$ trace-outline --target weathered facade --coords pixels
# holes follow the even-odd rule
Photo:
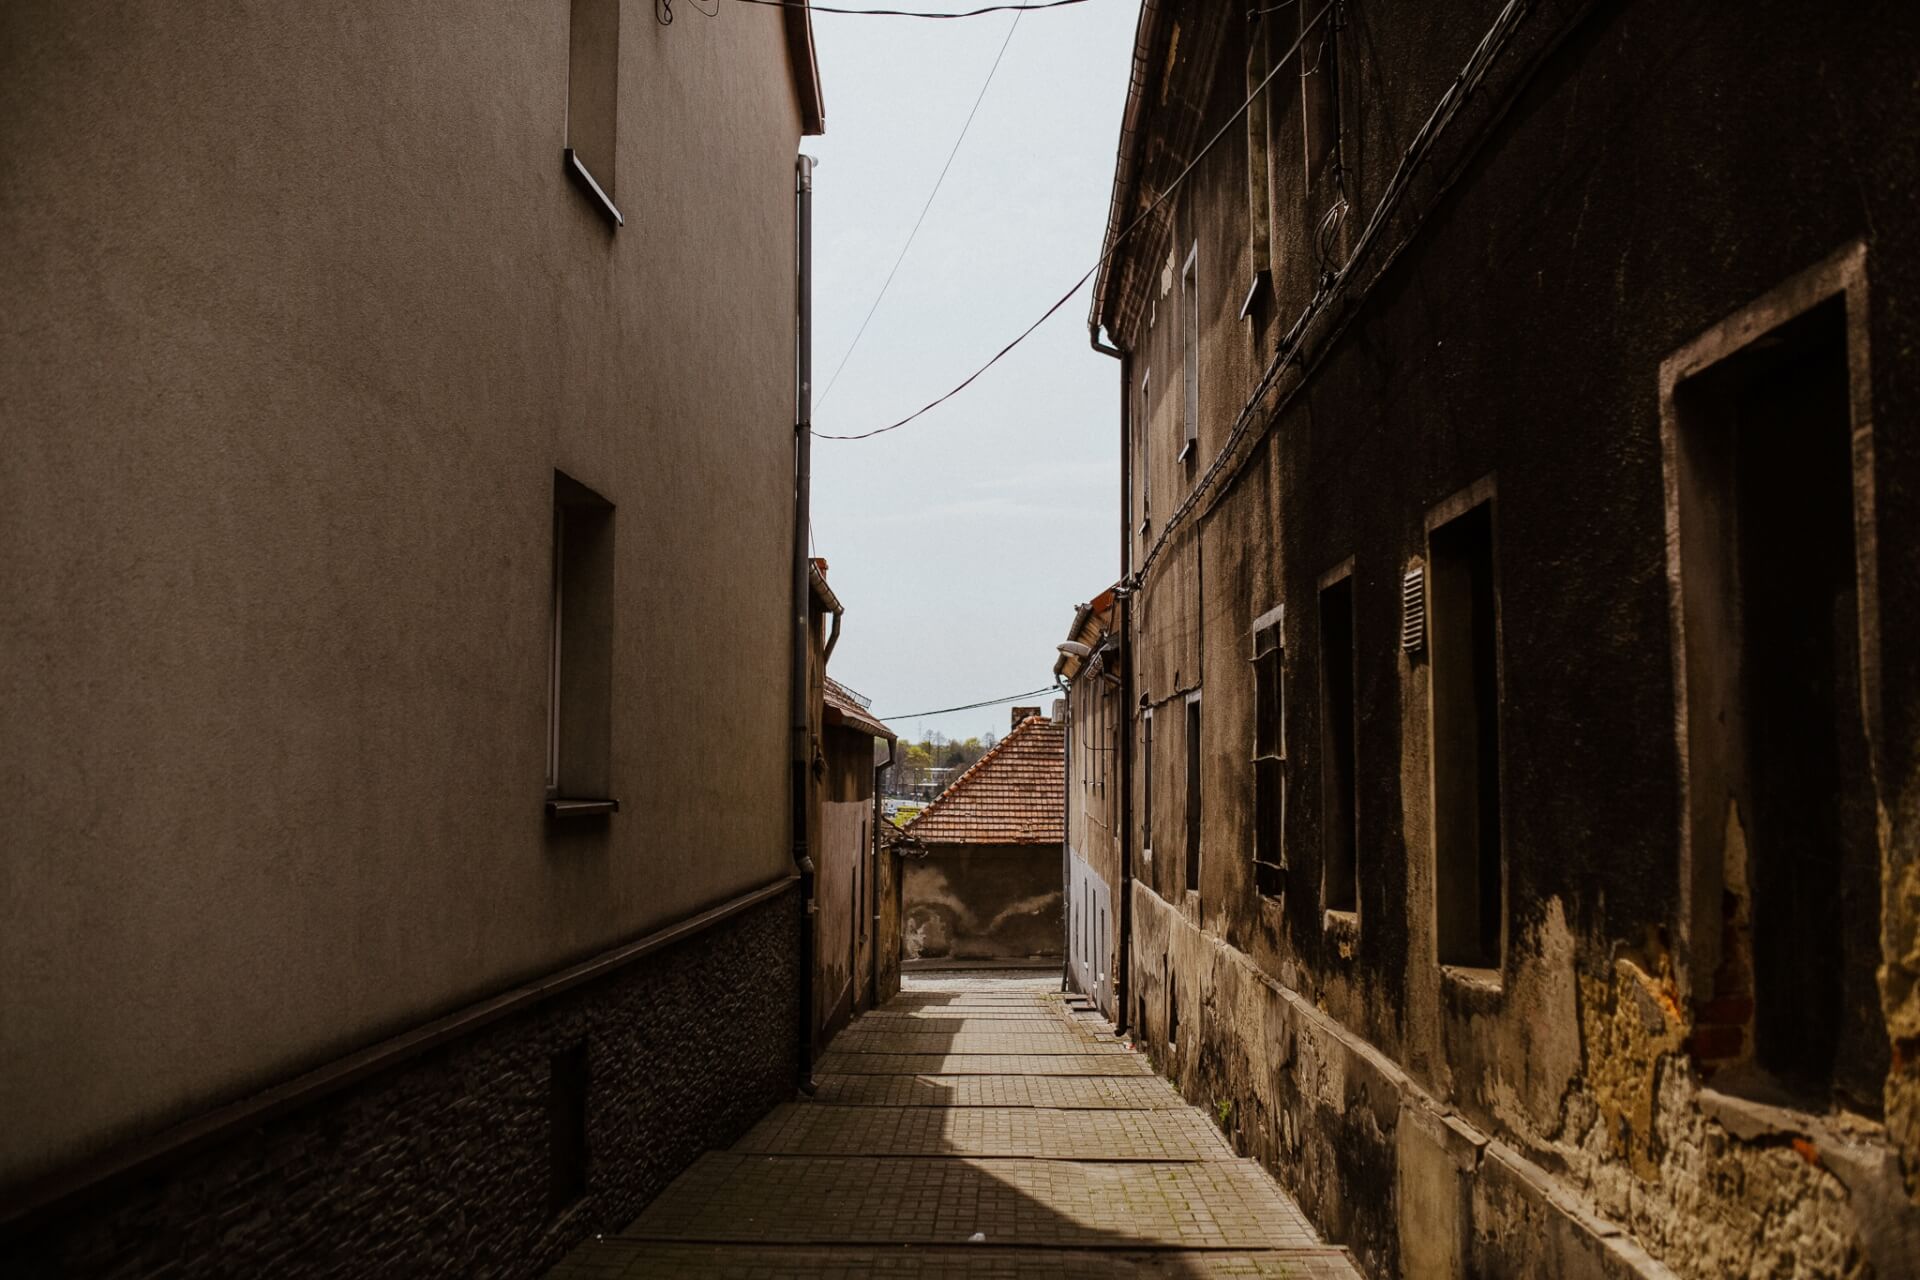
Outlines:
[[[1015,708],[1011,730],[904,829],[926,853],[902,862],[904,960],[1060,960],[1063,946],[1064,727],[1032,708]]]
[[[1192,1099],[1214,1103],[1235,1135],[1373,1275],[1910,1275],[1920,1254],[1920,560],[1915,307],[1920,294],[1920,126],[1911,85],[1920,14],[1910,6],[1765,3],[1724,10],[1572,0],[1411,8],[1349,0],[1254,8],[1149,0],[1142,11],[1093,328],[1109,337],[1123,369],[1122,698],[1129,709],[1130,931],[1120,1013]]]
[[[1089,996],[1110,1019],[1120,1022],[1118,995],[1124,925],[1119,888],[1123,882],[1124,749],[1129,718],[1121,700],[1114,588],[1110,588],[1077,609],[1053,671],[1065,687],[1067,751],[1066,792],[1068,976],[1075,989]]]
[[[293,6],[12,3],[0,15],[1,454],[0,919],[0,1270],[12,1274],[530,1274],[595,1229],[625,1221],[703,1146],[725,1144],[789,1089],[800,1067],[802,907],[790,851],[788,714],[794,548],[795,146],[822,123],[806,10],[731,6],[716,19],[660,24],[651,0],[566,0],[444,9],[362,2]]]

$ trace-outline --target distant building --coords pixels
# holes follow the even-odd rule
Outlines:
[[[904,956],[909,960],[1007,960],[1061,957],[1063,940],[1062,899],[1064,820],[1064,728],[1032,708],[1016,708],[1011,732],[952,783],[904,831],[927,851],[924,858],[904,862]]]
[[[897,735],[870,713],[863,698],[827,676],[823,681],[821,747],[823,766],[815,775],[819,789],[818,828],[809,843],[815,863],[814,1009],[816,1048],[823,1047],[853,1014],[874,1006],[879,983],[876,916],[893,884],[880,885],[878,829],[883,819],[876,805],[875,783],[878,769],[883,768]]]
[[[1257,4],[1148,0],[1141,7],[1091,326],[1120,357],[1123,579],[1114,656],[1129,739],[1120,865],[1131,914],[1118,1011],[1161,1068],[1277,1174],[1322,1229],[1374,1277],[1912,1276],[1920,1248],[1920,754],[1920,241],[1917,237],[1920,5],[1673,6],[1652,0]]]
[[[1066,683],[1066,795],[1068,971],[1074,987],[1093,998],[1110,1018],[1118,1022],[1117,975],[1123,962],[1125,902],[1118,890],[1122,882],[1126,715],[1121,696],[1115,589],[1111,587],[1077,610],[1054,670]]]

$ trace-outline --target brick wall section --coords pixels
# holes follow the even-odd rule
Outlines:
[[[75,1208],[23,1239],[0,1244],[0,1274],[12,1276],[164,1277],[537,1276],[590,1233],[619,1229],[704,1149],[728,1146],[789,1092],[796,1073],[794,1030],[799,950],[798,896],[788,891],[677,945],[197,1155],[140,1184]],[[588,1190],[584,1198],[557,1215],[550,1206],[548,1142],[549,1055],[585,1038],[590,1061]]]

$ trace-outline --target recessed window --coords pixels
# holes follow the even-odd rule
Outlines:
[[[571,0],[569,34],[569,70],[565,157],[571,175],[616,226],[623,222],[615,202],[620,0]]]
[[[1191,248],[1182,272],[1182,335],[1184,390],[1184,441],[1180,456],[1191,468],[1198,443],[1200,407],[1199,389],[1200,317],[1197,284],[1197,241]]]
[[[1348,573],[1323,587],[1319,596],[1321,716],[1321,756],[1323,903],[1326,910],[1349,912],[1358,910],[1356,721],[1354,671],[1355,662],[1352,576]]]
[[[557,815],[612,811],[618,807],[611,799],[610,770],[613,645],[614,507],[603,498],[563,473],[554,473],[552,538],[553,542],[547,781],[548,811]]]
[[[1880,938],[1846,923],[1879,918],[1881,854],[1866,706],[1875,705],[1863,653],[1874,651],[1871,551],[1863,558],[1860,530],[1871,530],[1871,439],[1855,389],[1865,385],[1865,326],[1860,254],[1800,277],[1683,352],[1667,403],[1670,517],[1677,532],[1678,630],[1683,672],[1682,738],[1696,1013],[1694,1054],[1710,1071],[1731,1068],[1726,1085],[1820,1110],[1836,1101],[1869,1114],[1879,1113],[1890,1048],[1875,989]]]
[[[1142,815],[1142,830],[1141,835],[1144,860],[1151,861],[1153,855],[1154,837],[1154,815],[1153,714],[1150,709],[1142,714],[1142,750],[1141,767],[1142,789],[1141,807]]]
[[[1189,695],[1185,705],[1186,757],[1185,889],[1189,892],[1199,893],[1201,886],[1202,804],[1202,788],[1201,705],[1199,694]]]
[[[1249,17],[1247,77],[1248,106],[1246,116],[1248,168],[1249,240],[1252,274],[1248,290],[1240,316],[1245,320],[1272,290],[1272,244],[1270,130],[1270,92],[1260,90],[1269,72],[1269,25],[1264,15],[1255,10]]]
[[[1284,665],[1284,646],[1279,609],[1257,622],[1253,634],[1254,718],[1253,766],[1254,770],[1254,874],[1257,893],[1269,897],[1280,896],[1285,886],[1284,819],[1285,815]]]
[[[1142,374],[1136,427],[1135,456],[1141,496],[1140,518],[1140,533],[1144,536],[1149,528],[1152,508],[1151,425],[1151,370]]]
[[[1443,965],[1474,969],[1497,969],[1500,965],[1504,920],[1504,866],[1500,779],[1499,644],[1492,500],[1488,499],[1430,530],[1430,671],[1435,864],[1438,958]]]
[[[580,1200],[587,1191],[589,1162],[588,1107],[590,1083],[587,1044],[583,1041],[550,1056],[548,1105],[550,1173],[550,1208],[558,1214]]]

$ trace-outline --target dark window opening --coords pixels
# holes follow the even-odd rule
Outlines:
[[[1199,431],[1200,403],[1199,383],[1200,377],[1200,315],[1197,282],[1197,242],[1191,249],[1183,268],[1181,282],[1183,372],[1184,378],[1184,425],[1183,446],[1179,457],[1186,462],[1190,476],[1194,467]]]
[[[1141,766],[1142,784],[1142,845],[1147,859],[1151,860],[1154,841],[1153,806],[1154,784],[1153,755],[1153,714],[1149,711],[1144,714],[1142,721],[1142,762]]]
[[[1198,892],[1200,888],[1202,821],[1201,764],[1201,708],[1198,698],[1189,698],[1186,704],[1186,795],[1185,886],[1189,892]]]
[[[1169,1052],[1177,1052],[1179,1035],[1179,1021],[1177,988],[1171,972],[1170,957],[1163,956],[1163,983],[1166,995],[1166,1013],[1167,1045]]]
[[[1430,532],[1432,744],[1438,953],[1441,964],[1472,968],[1498,968],[1501,956],[1504,889],[1500,788],[1498,642],[1492,502],[1485,502]]]
[[[569,70],[566,143],[610,199],[614,196],[620,5],[618,0],[571,0],[569,31]]]
[[[602,498],[566,475],[554,473],[552,623],[549,678],[548,795],[550,800],[603,800],[611,794],[610,775],[613,644],[614,508]]]
[[[1254,866],[1256,891],[1269,898],[1282,894],[1285,882],[1284,820],[1285,816],[1285,756],[1283,722],[1284,694],[1282,685],[1284,652],[1278,623],[1258,629],[1254,637],[1255,723],[1253,759],[1254,771]]]
[[[581,1042],[550,1056],[549,1105],[550,1206],[556,1214],[577,1202],[587,1191],[589,1154],[588,1129],[589,1062],[586,1042]]]
[[[1740,832],[1721,847],[1719,965],[1699,1028],[1714,1028],[1726,1057],[1738,1059],[1745,1051],[1739,1016],[1751,1009],[1751,1084],[1768,1098],[1823,1109],[1841,1094],[1849,1107],[1878,1115],[1890,1051],[1877,993],[1880,854],[1866,730],[1862,715],[1853,438],[1845,297],[1837,294],[1679,386],[1682,546],[1691,787],[1718,813],[1718,830]],[[1744,844],[1746,866],[1727,865]]]
[[[1327,910],[1352,911],[1357,910],[1357,780],[1355,735],[1354,638],[1352,577],[1347,576],[1320,591],[1321,744],[1323,903]]]

